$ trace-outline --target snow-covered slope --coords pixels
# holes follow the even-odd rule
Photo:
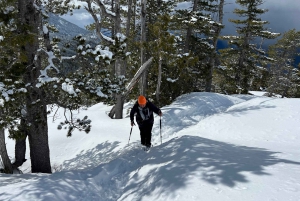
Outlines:
[[[66,138],[66,130],[56,130],[59,120],[53,124],[49,116],[49,134],[51,161],[56,172],[51,175],[28,173],[30,164],[28,160],[21,169],[26,173],[22,175],[0,175],[0,200],[20,201],[25,200],[62,201],[76,200],[89,201],[114,201],[118,200],[139,201],[161,200],[165,201],[178,200],[225,201],[240,200],[247,201],[270,200],[288,200],[297,201],[300,197],[300,154],[299,143],[300,128],[299,123],[300,99],[278,99],[254,96],[229,96],[211,93],[192,93],[181,96],[171,105],[163,107],[162,128],[159,128],[159,117],[155,116],[155,124],[153,130],[153,139],[154,147],[148,152],[144,152],[139,145],[139,129],[134,126],[129,145],[130,119],[125,114],[131,103],[126,104],[124,110],[125,119],[117,120],[112,120],[105,114],[111,109],[101,103],[79,113],[80,118],[87,114],[94,124],[89,134],[75,132],[71,138]],[[13,156],[13,141],[8,141],[9,156]],[[162,135],[162,145],[160,137],[160,130]]]

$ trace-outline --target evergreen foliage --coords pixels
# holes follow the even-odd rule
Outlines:
[[[170,16],[166,15],[161,15],[163,16],[159,16],[155,24],[149,26],[149,35],[153,40],[147,43],[147,51],[150,55],[154,57],[153,67],[150,69],[149,76],[149,91],[155,91],[156,84],[158,80],[159,69],[159,65],[161,62],[161,71],[162,78],[161,85],[162,85],[160,93],[164,95],[159,97],[159,99],[152,93],[148,96],[157,102],[162,105],[169,104],[177,98],[180,94],[192,92],[192,88],[187,87],[188,84],[193,85],[193,79],[191,74],[187,73],[189,66],[193,66],[197,61],[197,57],[187,54],[182,54],[177,50],[181,48],[178,45],[181,40],[181,38],[173,35],[168,32],[168,27],[171,22]]]
[[[190,86],[187,87],[192,91],[205,91],[207,79],[210,75],[210,72],[213,67],[210,62],[210,58],[216,56],[215,51],[215,47],[213,43],[213,37],[215,37],[215,28],[223,26],[211,18],[216,11],[217,13],[217,7],[218,5],[215,0],[208,1],[200,0],[194,0],[193,3],[193,8],[184,10],[178,10],[173,18],[174,18],[175,24],[180,33],[182,40],[181,45],[182,43],[181,49],[183,53],[188,53],[197,57],[197,61],[194,65],[190,65],[188,70],[186,72],[190,73],[189,77],[192,77],[192,81]]]
[[[299,51],[300,45],[300,32],[293,29],[283,34],[282,38],[278,40],[275,44],[270,46],[268,53],[274,59],[269,68],[269,76],[270,78],[268,82],[268,87],[267,89],[269,97],[277,94],[281,95],[283,97],[299,97],[299,92],[300,88],[299,81],[300,79],[299,74],[299,70],[295,66],[295,58],[300,55]]]
[[[62,14],[72,10],[75,7],[67,1],[63,3],[56,1],[52,1],[47,4],[38,4],[41,2],[26,1],[22,2],[12,2],[1,10],[3,14],[1,19],[1,43],[0,74],[2,78],[0,84],[1,89],[0,106],[3,111],[0,116],[1,128],[8,128],[10,137],[15,138],[23,138],[26,131],[32,140],[30,142],[30,150],[33,172],[41,172],[50,173],[51,171],[48,146],[47,113],[46,107],[50,104],[58,107],[62,107],[71,112],[70,116],[65,115],[66,119],[65,123],[69,125],[67,136],[71,135],[75,127],[88,133],[91,127],[90,124],[92,122],[86,119],[78,121],[73,115],[72,111],[76,110],[83,106],[86,106],[88,98],[107,102],[113,98],[111,94],[122,91],[125,80],[123,77],[113,77],[113,79],[109,79],[109,74],[105,70],[114,59],[111,52],[108,47],[99,46],[93,47],[86,45],[83,48],[85,41],[84,37],[77,36],[78,46],[78,54],[73,57],[65,57],[61,55],[61,52],[55,44],[59,41],[55,37],[53,42],[50,41],[49,32],[55,28],[49,26],[46,20],[42,20],[42,16],[46,19],[48,15],[47,8]],[[77,65],[81,65],[76,70],[64,74],[60,73],[61,66],[65,59],[77,61]],[[115,52],[114,56],[118,56],[122,44],[117,42],[115,44]],[[27,21],[24,21],[22,14],[26,15]],[[24,124],[20,123],[20,118],[24,119]],[[30,9],[31,15],[26,14]],[[46,157],[39,157],[42,153]],[[19,13],[14,12],[19,9]]]
[[[269,32],[265,27],[263,26],[269,22],[262,20],[259,16],[267,11],[258,7],[264,2],[261,0],[236,0],[236,3],[240,5],[243,8],[236,8],[233,13],[237,14],[241,19],[235,19],[229,20],[233,23],[237,25],[237,30],[238,36],[224,36],[223,39],[227,39],[231,47],[221,51],[222,59],[225,65],[228,72],[232,76],[227,76],[228,80],[227,85],[231,86],[226,90],[228,94],[229,93],[242,93],[247,94],[250,89],[252,89],[252,83],[255,75],[260,73],[259,71],[263,66],[259,65],[263,62],[269,60],[264,51],[258,45],[254,43],[258,38],[271,39],[276,38],[279,34]],[[237,59],[235,55],[238,55]],[[236,59],[231,59],[234,57]]]

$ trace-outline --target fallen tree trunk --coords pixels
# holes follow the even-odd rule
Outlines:
[[[139,69],[134,76],[127,86],[126,89],[126,91],[122,94],[118,95],[122,97],[120,97],[117,102],[116,105],[113,106],[108,115],[110,118],[114,118],[115,114],[122,114],[123,112],[123,105],[126,98],[134,87],[138,82],[145,71],[149,68],[151,63],[152,63],[153,57],[152,57],[146,61]],[[115,119],[121,119],[119,118],[115,117],[117,118]],[[120,115],[117,116],[120,117]]]

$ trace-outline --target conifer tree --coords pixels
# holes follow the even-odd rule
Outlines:
[[[191,92],[186,86],[186,83],[192,82],[190,77],[188,73],[184,73],[189,65],[193,65],[197,62],[197,57],[193,57],[187,54],[182,54],[178,51],[179,45],[178,45],[181,38],[169,33],[168,29],[171,20],[169,15],[165,14],[166,15],[158,16],[158,17],[153,25],[149,25],[149,36],[152,40],[147,43],[147,51],[149,55],[153,56],[154,60],[153,63],[153,67],[149,71],[148,79],[149,87],[149,91],[155,92],[147,97],[152,98],[160,105],[170,104],[174,99],[183,93]],[[164,96],[160,96],[161,93]]]
[[[107,73],[98,67],[100,64],[104,68],[111,62],[110,51],[100,46],[92,47],[88,45],[83,46],[84,41],[84,37],[78,37],[79,44],[78,49],[80,55],[88,54],[93,57],[95,62],[88,66],[82,66],[75,72],[71,72],[67,75],[60,73],[60,65],[64,59],[71,59],[77,56],[67,58],[60,55],[59,51],[55,52],[51,44],[49,34],[51,27],[43,20],[47,17],[49,10],[57,12],[59,14],[65,14],[76,7],[68,1],[54,1],[44,2],[32,0],[18,0],[14,1],[9,1],[10,5],[1,6],[0,15],[0,26],[0,52],[0,74],[1,78],[0,85],[0,106],[3,111],[0,116],[1,128],[8,128],[10,137],[15,138],[24,135],[24,130],[28,136],[30,147],[30,155],[32,168],[32,172],[51,173],[48,139],[47,114],[48,114],[47,106],[50,104],[62,107],[71,112],[76,109],[85,104],[86,95],[100,98],[105,98],[109,96],[102,92],[112,93],[119,88],[104,86],[109,80],[105,79]],[[90,129],[90,121],[86,117],[82,119],[74,119],[72,115],[62,125],[69,125],[68,137],[76,127],[88,133]]]
[[[217,45],[220,35],[221,31],[224,26],[222,25],[223,21],[223,14],[224,16],[223,9],[225,1],[226,0],[220,0],[217,7],[217,13],[218,19],[214,26],[213,26],[211,31],[212,33],[212,37],[211,35],[212,40],[212,44],[213,46],[210,57],[209,56],[208,68],[208,72],[206,78],[205,86],[205,90],[206,92],[210,92],[212,89],[212,87],[213,71],[217,61],[218,56],[217,51]]]
[[[230,19],[231,22],[237,25],[237,30],[238,36],[224,36],[223,38],[228,40],[231,46],[227,49],[222,51],[222,55],[223,59],[230,58],[234,55],[238,55],[238,60],[231,60],[231,62],[226,65],[227,69],[233,72],[234,76],[230,76],[229,83],[235,83],[230,87],[235,89],[235,93],[247,93],[251,87],[251,83],[255,74],[257,73],[259,68],[260,68],[257,64],[264,60],[268,59],[265,54],[265,51],[260,48],[255,42],[259,38],[268,39],[272,39],[276,38],[279,34],[270,32],[263,26],[269,22],[262,20],[259,16],[268,11],[258,7],[263,4],[263,0],[236,0],[236,3],[240,5],[243,8],[236,8],[233,13],[237,14],[241,19]]]
[[[269,74],[270,78],[268,83],[268,87],[267,89],[269,96],[272,96],[279,93],[283,97],[294,97],[299,89],[299,83],[297,83],[299,79],[299,71],[296,67],[295,60],[296,56],[299,56],[300,40],[300,32],[293,29],[283,34],[282,38],[277,41],[276,44],[270,46],[268,53],[274,60],[269,68]]]
[[[1,154],[4,164],[7,173],[13,173],[13,168],[11,163],[7,156],[5,144],[4,128],[8,128],[13,131],[17,123],[15,120],[14,116],[21,116],[20,109],[18,105],[15,101],[10,101],[16,99],[24,102],[23,94],[25,90],[21,87],[22,83],[22,74],[24,73],[24,69],[21,64],[25,59],[25,55],[19,51],[25,40],[29,40],[31,37],[21,32],[17,34],[17,29],[18,23],[16,19],[18,13],[15,7],[17,1],[13,0],[9,1],[1,1],[0,4],[0,112],[0,116],[1,122],[0,126],[2,147],[1,148]],[[12,109],[14,108],[19,108],[16,110]]]
[[[218,29],[222,27],[222,25],[212,19],[212,14],[216,12],[218,5],[216,0],[207,1],[205,0],[194,0],[191,8],[182,10],[178,10],[174,18],[176,26],[175,27],[180,30],[179,34],[183,36],[182,48],[181,49],[183,53],[188,53],[198,57],[198,61],[196,65],[188,67],[190,68],[188,72],[191,72],[194,79],[192,86],[188,86],[194,91],[203,91],[209,88],[208,86],[210,81],[211,73],[212,65],[211,67],[212,62],[211,57],[215,57],[215,49],[214,36],[219,32],[214,32]]]
[[[103,45],[111,48],[111,49],[114,54],[114,61],[112,62],[110,70],[111,74],[111,79],[119,79],[125,81],[126,66],[125,59],[126,41],[125,33],[130,34],[126,31],[122,33],[122,27],[121,25],[122,21],[121,2],[120,0],[103,2],[101,1],[81,0],[82,2],[86,2],[87,6],[84,8],[90,13],[94,20],[94,23],[89,28],[93,28],[101,40]],[[119,119],[123,117],[123,106],[125,98],[122,94],[124,92],[119,90],[118,92],[114,94],[114,98],[116,103],[108,115],[112,118]],[[103,34],[103,29],[107,27],[111,36],[109,37]],[[124,82],[121,82],[120,87],[124,89]],[[125,27],[130,28],[130,23]]]

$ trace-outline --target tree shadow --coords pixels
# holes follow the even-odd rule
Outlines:
[[[131,182],[124,190],[123,195],[119,200],[131,200],[134,196],[134,200],[141,200],[143,196],[149,195],[153,192],[158,195],[167,192],[171,194],[179,189],[185,188],[191,180],[191,178],[204,181],[213,184],[221,184],[229,187],[233,187],[240,183],[246,183],[251,181],[243,173],[248,172],[256,175],[265,176],[271,176],[264,168],[280,163],[300,165],[300,162],[292,161],[278,158],[274,155],[279,154],[265,149],[235,145],[194,136],[183,136],[180,138],[171,140],[162,146],[154,147],[144,160],[141,169],[130,178]]]
[[[17,184],[18,193],[14,193],[7,191],[0,194],[0,200],[8,197],[12,200],[17,200],[26,197],[45,201],[98,200],[104,201],[127,200],[140,200],[147,195],[156,196],[158,200],[162,198],[160,196],[167,193],[169,197],[175,197],[178,190],[188,188],[190,184],[201,182],[206,182],[213,185],[223,185],[232,188],[239,184],[251,182],[251,178],[246,176],[250,173],[261,176],[276,176],[269,173],[266,169],[267,167],[281,163],[293,165],[300,165],[300,162],[282,159],[278,158],[277,154],[279,153],[260,148],[241,146],[217,141],[195,136],[184,136],[170,140],[162,145],[151,148],[150,152],[144,152],[137,143],[133,143],[129,146],[119,149],[119,142],[110,143],[105,142],[71,160],[66,161],[64,165],[72,166],[73,171],[65,171],[57,172],[51,175],[45,174],[28,174],[13,176],[5,176],[0,175],[3,188],[14,188]],[[81,163],[86,163],[94,160],[93,164],[82,166],[78,165]],[[80,167],[75,170],[75,163]]]
[[[256,111],[263,109],[269,109],[276,108],[276,105],[267,105],[264,103],[272,101],[270,100],[266,100],[264,101],[263,101],[256,105],[255,106],[253,105],[246,107],[245,106],[237,107],[230,108],[228,111],[224,112],[225,113],[230,114],[234,116],[239,116],[243,115],[249,111],[251,111],[258,110]]]
[[[108,163],[111,161],[118,161],[118,156],[120,153],[120,149],[114,150],[119,146],[120,142],[104,142],[91,149],[84,152],[83,151],[74,158],[66,161],[61,165],[60,170],[52,174],[30,174],[10,175],[0,174],[0,192],[2,187],[5,188],[14,188],[17,192],[4,191],[0,193],[0,200],[19,200],[23,200],[25,196],[27,200],[59,201],[84,200],[99,200],[101,197],[94,185],[93,178],[103,171],[104,164]],[[126,147],[126,149],[130,149],[130,147]]]
[[[99,144],[95,147],[92,149],[90,149],[85,152],[83,151],[74,158],[69,160],[64,161],[60,168],[60,171],[65,171],[76,170],[85,169],[85,170],[94,168],[100,165],[108,162],[113,160],[114,159],[118,156],[119,152],[113,150],[119,146],[120,142],[105,142],[100,144]]]

